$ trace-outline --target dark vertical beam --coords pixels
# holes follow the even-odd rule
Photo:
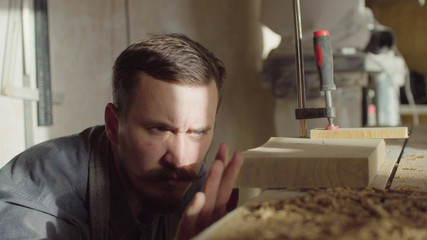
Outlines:
[[[49,43],[48,13],[48,0],[34,0],[35,23],[36,57],[36,75],[37,85],[39,92],[39,100],[37,104],[38,110],[38,126],[48,126],[53,124],[52,115],[52,100],[51,81],[50,66]]]
[[[125,9],[126,25],[126,36],[127,46],[131,45],[130,44],[130,20],[129,5],[129,1],[127,0],[125,0]]]

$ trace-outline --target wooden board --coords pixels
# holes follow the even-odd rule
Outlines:
[[[408,127],[378,127],[376,128],[343,128],[336,130],[327,130],[318,128],[310,130],[310,138],[313,139],[387,139],[404,138],[408,138]]]
[[[389,179],[399,159],[399,157],[403,149],[403,146],[405,142],[405,139],[386,139],[385,144],[386,154],[385,159],[378,170],[373,180],[369,185],[371,187],[385,190]],[[266,201],[270,201],[280,199],[285,199],[291,197],[299,196],[303,194],[302,192],[298,191],[290,191],[286,189],[275,188],[273,189],[266,189],[261,191],[248,200],[242,202],[240,205],[246,205],[249,203],[258,203]],[[240,192],[241,191],[246,188],[240,188]]]
[[[266,143],[260,147],[243,152],[245,160],[244,164],[236,181],[236,187],[282,188],[329,187],[349,186],[350,187],[361,187],[368,186],[383,162],[385,157],[385,143],[383,139],[357,139],[353,140],[345,139],[328,139],[322,140],[318,139],[286,138],[273,137]]]
[[[411,135],[404,149],[395,175],[392,182],[391,189],[400,189],[427,192],[427,125],[417,126],[411,131]]]

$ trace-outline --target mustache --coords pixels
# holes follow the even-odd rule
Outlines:
[[[199,180],[201,177],[196,171],[192,169],[182,168],[160,168],[158,169],[154,169],[147,171],[144,175],[140,176],[139,175],[139,179],[144,181],[151,182],[166,182],[170,180],[179,181],[184,181],[186,182]]]

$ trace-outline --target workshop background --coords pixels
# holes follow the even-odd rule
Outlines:
[[[225,94],[219,114],[215,136],[207,159],[212,159],[220,142],[228,142],[232,150],[244,150],[259,146],[273,136],[295,136],[299,131],[294,127],[284,133],[278,130],[277,114],[275,109],[277,101],[262,79],[263,62],[267,57],[269,50],[277,47],[281,38],[262,24],[263,5],[279,4],[281,0],[217,0],[213,1],[183,0],[178,1],[170,0],[78,0],[72,1],[62,0],[48,1],[48,18],[50,62],[50,75],[53,106],[52,110],[53,124],[49,126],[38,126],[37,114],[37,101],[32,100],[25,91],[13,91],[9,89],[30,88],[34,89],[36,85],[36,76],[34,46],[23,41],[22,32],[18,24],[11,29],[10,19],[24,19],[32,14],[22,15],[22,6],[32,6],[33,0],[0,0],[0,77],[2,85],[2,95],[0,95],[0,167],[24,149],[45,140],[76,133],[90,126],[103,124],[104,109],[106,104],[111,101],[111,71],[114,60],[123,49],[131,43],[153,34],[168,33],[182,33],[198,41],[217,55],[225,64],[228,71]],[[409,68],[422,84],[427,73],[427,51],[424,43],[427,38],[427,7],[416,0],[382,1],[366,1],[379,22],[393,29],[396,37],[396,44]],[[285,17],[286,24],[292,25],[293,17],[288,13]],[[27,31],[33,40],[35,30],[30,27]],[[307,17],[308,8],[302,8],[302,18]],[[411,119],[404,117],[402,123],[412,124]],[[286,115],[287,119],[294,119],[294,115]],[[292,41],[280,43],[292,45]],[[10,91],[3,91],[6,85]]]

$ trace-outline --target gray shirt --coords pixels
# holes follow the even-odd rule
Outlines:
[[[129,208],[112,163],[111,149],[103,125],[87,129],[79,134],[47,141],[30,148],[17,156],[0,170],[0,239],[90,239],[96,224],[100,221],[105,222],[105,229],[109,239],[172,239],[176,231],[178,223],[184,209],[196,192],[200,190],[205,178],[195,182],[186,194],[184,204],[174,213],[150,216],[142,220],[143,224],[134,217]],[[95,173],[104,172],[103,178],[91,176],[89,167],[94,158],[103,164],[97,167]],[[100,218],[93,217],[98,211],[107,216]],[[93,189],[109,196],[104,198],[102,194],[93,194]],[[205,176],[204,167],[201,173]],[[100,180],[104,184],[97,184]]]

